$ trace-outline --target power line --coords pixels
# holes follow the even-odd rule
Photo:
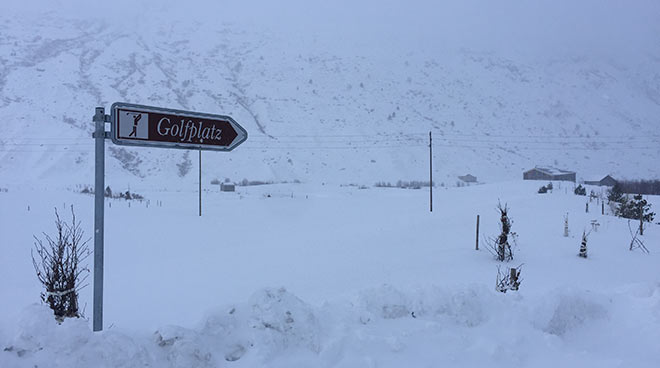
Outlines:
[[[445,133],[434,131],[440,139],[460,138],[467,139],[477,139],[502,138],[510,140],[514,138],[560,139],[596,140],[607,139],[627,140],[644,139],[660,139],[660,135],[636,135],[632,136],[610,135],[595,135],[587,137],[581,136],[541,135],[537,135],[529,134],[525,135],[491,134],[485,133],[481,134],[467,133]],[[424,140],[428,133],[410,133],[377,133],[366,134],[322,134],[300,135],[279,135],[272,139],[264,139],[266,136],[256,136],[251,139],[263,139],[268,142],[277,141],[281,139],[296,138],[321,139],[330,138],[352,138],[379,139],[383,138],[398,139],[417,139]],[[92,141],[92,137],[21,137],[20,140],[25,141],[37,141],[39,142],[47,140],[76,141]]]
[[[614,150],[621,151],[656,150],[660,148],[660,136],[656,135],[575,137],[532,135],[512,136],[508,135],[466,134],[436,136],[437,147],[482,150],[553,151],[573,151],[584,150],[601,152]],[[399,149],[425,147],[426,133],[397,133],[381,134],[309,135],[299,135],[281,136],[275,139],[265,139],[261,136],[248,140],[242,149],[259,150],[346,150],[369,149]],[[73,152],[78,153],[91,152],[94,144],[91,138],[31,137],[9,142],[0,142],[0,152]],[[44,150],[31,149],[43,146]],[[90,150],[81,150],[88,147]],[[357,139],[345,139],[353,137]]]

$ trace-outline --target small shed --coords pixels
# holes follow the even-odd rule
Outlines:
[[[223,192],[235,192],[235,184],[231,183],[221,183],[220,186],[220,190]]]
[[[606,175],[606,176],[599,180],[586,180],[585,179],[584,184],[590,185],[607,186],[613,186],[618,182],[610,175]]]
[[[463,176],[458,176],[459,179],[464,182],[469,183],[476,183],[478,178],[470,174],[467,174]]]
[[[571,171],[564,170],[551,167],[540,167],[538,166],[534,168],[523,173],[523,180],[542,180],[569,181],[576,182],[576,173]]]

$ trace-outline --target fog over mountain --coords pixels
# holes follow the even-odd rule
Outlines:
[[[136,4],[123,0],[107,3],[84,1],[29,1],[10,4],[0,17],[0,111],[3,133],[0,137],[0,176],[7,182],[59,181],[65,177],[70,184],[92,183],[94,163],[91,116],[96,106],[108,107],[118,101],[231,115],[250,132],[248,141],[232,153],[203,153],[205,178],[373,184],[377,181],[424,180],[428,171],[428,131],[434,134],[434,178],[451,186],[458,176],[469,172],[484,181],[520,178],[522,171],[535,165],[552,165],[577,171],[580,178],[610,173],[621,177],[646,178],[659,176],[660,136],[660,4],[656,1],[480,1],[253,1],[155,1]],[[107,141],[107,182],[136,185],[185,187],[196,181],[197,152],[114,146]]]

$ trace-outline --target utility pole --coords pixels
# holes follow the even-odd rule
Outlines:
[[[429,163],[430,163],[429,169],[430,169],[429,174],[430,180],[429,178],[430,198],[430,212],[434,211],[433,210],[433,190],[432,169],[432,133],[433,132],[429,131],[429,155],[430,159]]]
[[[199,152],[199,215],[201,218],[202,214],[202,151],[200,147]]]

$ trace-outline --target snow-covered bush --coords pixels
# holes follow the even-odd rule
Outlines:
[[[360,304],[363,309],[368,312],[369,317],[362,319],[363,323],[372,318],[394,319],[411,316],[412,311],[407,297],[403,292],[388,284],[378,287],[362,291],[360,295]]]
[[[583,258],[587,258],[587,238],[588,234],[587,234],[584,232],[583,231],[582,237],[581,244],[578,255]]]
[[[179,177],[184,177],[189,173],[192,168],[192,162],[190,158],[190,151],[186,150],[182,157],[182,161],[176,164],[176,165],[178,169],[178,173],[177,173]]]
[[[612,188],[608,190],[607,195],[608,201],[611,203],[619,203],[624,199],[624,195],[620,184],[617,181]]]
[[[166,361],[175,367],[188,367],[209,368],[217,366],[216,358],[213,354],[213,350],[210,342],[207,338],[196,331],[174,326],[167,326],[156,331],[153,336],[153,340],[160,349],[159,353],[163,353]]]
[[[615,209],[615,215],[624,218],[638,220],[642,217],[644,222],[653,222],[656,213],[650,211],[651,205],[640,195],[635,195],[632,200],[625,196],[619,201],[619,205]]]
[[[268,288],[254,294],[248,301],[251,308],[250,325],[253,332],[253,340],[267,354],[272,354],[289,348],[306,349],[316,353],[320,352],[320,325],[312,307],[283,288]]]
[[[78,293],[90,270],[82,264],[90,254],[87,244],[89,240],[83,240],[84,233],[76,219],[73,207],[71,205],[72,220],[70,225],[59,218],[59,213],[55,209],[57,235],[53,238],[43,232],[45,242],[34,235],[35,247],[32,252],[32,261],[38,278],[45,289],[41,294],[42,301],[48,304],[53,311],[57,320],[61,322],[65,318],[80,317],[78,298]]]
[[[558,336],[564,336],[582,327],[591,325],[600,320],[606,320],[609,315],[612,301],[607,297],[603,295],[595,294],[587,290],[559,290],[547,296],[543,303],[539,303],[539,308],[534,313],[536,316],[538,327],[542,329],[544,332]]]

